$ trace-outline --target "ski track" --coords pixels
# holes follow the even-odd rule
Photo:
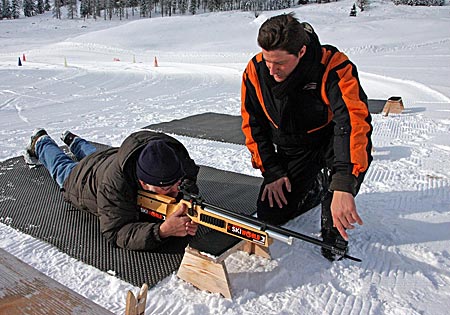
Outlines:
[[[357,54],[365,54],[370,53],[379,55],[380,54],[386,54],[390,53],[395,54],[398,56],[397,52],[414,51],[421,48],[428,49],[433,49],[434,47],[448,44],[450,42],[450,38],[446,37],[448,38],[443,38],[414,44],[406,43],[397,43],[393,47],[392,43],[381,45],[377,45],[369,44],[362,46],[347,48],[343,50],[347,53],[352,55]],[[444,55],[442,56],[448,57],[448,55]]]
[[[18,148],[16,152],[26,145],[27,135],[37,126],[47,126],[49,134],[62,132],[64,128],[70,128],[75,131],[82,130],[85,137],[97,134],[96,130],[114,126],[114,137],[105,136],[114,142],[106,144],[119,145],[122,139],[132,130],[154,123],[186,117],[184,106],[195,105],[196,111],[189,114],[196,114],[211,111],[221,113],[239,114],[239,94],[235,93],[239,88],[241,74],[238,70],[214,66],[203,66],[174,64],[155,68],[149,66],[129,63],[111,63],[100,65],[79,64],[72,68],[41,69],[20,71],[17,75],[17,82],[3,83],[0,87],[1,112],[11,116],[11,124],[1,131],[2,137],[1,141]],[[54,108],[55,113],[61,105],[72,107],[71,112],[61,112],[51,118],[36,115],[36,108],[47,110]],[[173,80],[181,80],[185,83],[181,89],[173,89],[172,84]],[[14,137],[14,131],[17,125],[22,125],[25,130]],[[131,123],[127,118],[131,110],[136,118]],[[27,105],[22,105],[24,97],[34,101],[26,101]],[[0,72],[15,73],[15,70],[0,70]],[[220,86],[225,86],[220,93],[216,93]],[[107,67],[116,66],[113,72]],[[1,160],[9,157],[0,155]],[[14,98],[9,97],[11,93],[15,94]],[[16,109],[11,113],[12,106]],[[33,113],[29,118],[28,112]]]

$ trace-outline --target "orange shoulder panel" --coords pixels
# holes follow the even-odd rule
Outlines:
[[[251,160],[253,168],[259,168],[264,173],[264,169],[261,158],[256,141],[254,140],[251,132],[250,119],[250,115],[247,111],[245,106],[247,90],[245,82],[250,79],[251,84],[255,87],[256,95],[263,109],[265,109],[262,96],[261,90],[256,72],[255,66],[252,59],[248,64],[245,70],[243,75],[243,79],[241,91],[241,102],[242,130],[246,138],[245,143],[251,154]],[[256,56],[257,58],[261,55],[261,61],[262,59],[262,54]]]
[[[339,87],[342,92],[343,99],[348,109],[351,127],[350,142],[350,151],[351,163],[354,164],[352,174],[356,176],[368,169],[368,157],[366,149],[369,141],[367,135],[370,131],[370,125],[366,122],[366,118],[370,115],[367,106],[359,97],[359,84],[357,79],[352,74],[352,65],[348,64],[347,66],[337,71],[338,76],[342,79],[339,82]]]
[[[322,56],[321,63],[326,66],[325,71],[322,80],[321,92],[322,98],[327,105],[330,105],[330,102],[326,93],[326,84],[325,84],[328,78],[329,71],[336,66],[349,59],[348,58],[343,52],[334,53],[330,50],[328,50],[324,47],[322,47]]]
[[[245,72],[246,72],[247,75],[245,79],[250,80],[251,84],[254,86],[258,100],[267,118],[275,127],[276,128],[278,128],[278,126],[272,119],[268,113],[264,101],[262,94],[261,87],[253,60],[251,60],[248,64]],[[262,60],[262,53],[260,53],[255,56],[255,58],[258,63],[263,61]],[[242,102],[246,99],[242,98]],[[243,93],[242,97],[245,96]]]
[[[366,171],[368,167],[368,156],[366,150],[369,140],[366,136],[370,130],[370,125],[365,121],[369,114],[366,104],[359,98],[359,84],[357,79],[352,74],[352,65],[348,64],[347,66],[335,72],[340,76],[339,87],[342,92],[343,99],[348,109],[351,127],[350,144],[350,156],[353,167],[352,174],[357,176],[362,172]],[[326,83],[330,70],[348,60],[348,58],[344,53],[340,52],[333,53],[332,51],[322,47],[322,58],[321,63],[325,65],[326,67],[322,82],[321,93],[323,99],[326,104],[330,106],[330,102],[326,94]]]

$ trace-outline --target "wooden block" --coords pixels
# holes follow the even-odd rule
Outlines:
[[[148,289],[148,285],[144,283],[140,290],[136,298],[132,291],[128,291],[126,301],[125,314],[128,315],[144,315],[145,313],[146,304]]]
[[[136,307],[137,313],[139,315],[144,315],[145,313],[146,304],[148,291],[148,285],[145,283],[144,283],[140,290],[140,291],[137,298],[137,303]]]
[[[399,114],[400,112],[401,114],[404,109],[404,106],[402,100],[402,98],[398,96],[391,96],[387,101],[384,107],[382,112],[384,116],[388,116],[389,113]]]
[[[261,246],[260,245],[249,242],[243,242],[242,245],[241,250],[246,252],[250,254],[254,254],[261,257],[269,259],[271,259],[271,256],[269,248]]]
[[[195,250],[187,247],[177,274],[178,277],[200,289],[214,293],[219,293],[226,298],[231,298],[231,291],[229,277],[223,260],[219,262],[215,261],[209,257],[202,254]]]
[[[111,315],[112,313],[54,280],[45,275],[2,249],[0,249],[0,291],[1,295],[0,302],[0,314],[17,315],[67,315],[72,314],[101,315],[106,314]]]
[[[136,315],[136,307],[137,301],[135,296],[132,291],[129,290],[127,294],[126,302],[125,313],[127,315]]]
[[[247,241],[241,241],[218,257],[208,256],[193,248],[188,246],[185,250],[184,256],[177,274],[178,277],[187,282],[202,290],[214,293],[219,293],[225,297],[231,299],[232,295],[228,273],[224,261],[228,256],[238,250],[242,250],[247,252],[250,254],[255,254],[264,258],[271,259],[269,248]]]

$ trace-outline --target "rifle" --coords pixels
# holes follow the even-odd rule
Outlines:
[[[141,212],[161,220],[165,220],[169,216],[178,208],[179,203],[183,203],[187,205],[188,210],[187,214],[192,221],[212,229],[256,244],[267,248],[275,239],[291,245],[294,238],[305,241],[329,250],[334,254],[343,258],[347,258],[361,263],[361,259],[347,255],[345,247],[341,246],[338,241],[334,246],[309,236],[284,228],[262,222],[251,216],[234,212],[208,203],[199,196],[188,192],[181,186],[181,191],[183,194],[183,199],[178,203],[176,198],[164,195],[152,193],[147,191],[138,191],[137,203],[140,208]]]

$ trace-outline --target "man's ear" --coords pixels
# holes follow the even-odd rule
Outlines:
[[[298,55],[299,58],[301,58],[305,55],[306,51],[306,47],[304,44],[303,46],[299,52]]]

